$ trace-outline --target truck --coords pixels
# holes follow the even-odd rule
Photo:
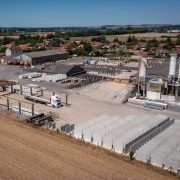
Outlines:
[[[57,95],[53,95],[50,99],[47,99],[43,97],[34,96],[28,95],[30,96],[25,96],[25,99],[30,101],[38,103],[48,105],[46,106],[50,106],[54,108],[57,108],[61,107],[61,100]]]

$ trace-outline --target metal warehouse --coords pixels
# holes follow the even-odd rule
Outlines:
[[[49,50],[45,51],[41,51],[26,53],[22,54],[15,58],[18,59],[19,59],[21,64],[37,65],[42,64],[49,63],[49,62],[53,63],[60,60],[66,60],[68,57],[68,53],[66,51],[56,50]]]
[[[43,73],[54,74],[66,74],[68,76],[74,76],[76,75],[85,73],[85,72],[84,68],[78,65],[69,65],[61,64],[55,63],[57,64],[54,64],[43,69],[42,71]]]

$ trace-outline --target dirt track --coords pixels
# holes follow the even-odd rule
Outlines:
[[[22,123],[5,118],[1,113],[0,122],[0,179],[39,179],[43,180],[48,179],[52,180],[57,179],[126,179],[173,179],[174,177],[163,173],[155,168],[148,167],[143,164],[136,162],[137,161],[130,162],[124,158],[115,157],[104,150],[99,149],[81,142],[77,142],[61,135],[48,133],[41,130],[30,127]]]

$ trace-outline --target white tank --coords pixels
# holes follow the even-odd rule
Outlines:
[[[176,61],[177,55],[175,54],[171,54],[170,63],[169,72],[169,76],[175,76],[176,70]]]
[[[139,77],[141,78],[145,78],[146,74],[147,66],[147,59],[146,58],[142,58],[140,62],[139,73]]]
[[[133,104],[140,105],[144,106],[146,104],[146,100],[143,100],[134,98],[130,98],[129,97],[128,102]]]

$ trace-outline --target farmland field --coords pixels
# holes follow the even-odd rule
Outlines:
[[[112,41],[116,38],[117,38],[121,41],[126,41],[129,35],[133,35],[139,40],[141,39],[150,40],[154,38],[156,38],[158,40],[165,39],[161,37],[164,36],[176,37],[179,34],[177,33],[156,33],[152,32],[154,33],[145,33],[133,34],[117,35],[108,35],[106,36],[107,40]],[[87,36],[89,37],[72,37],[71,40],[91,40],[92,36]],[[176,40],[176,38],[172,38],[172,40]]]

